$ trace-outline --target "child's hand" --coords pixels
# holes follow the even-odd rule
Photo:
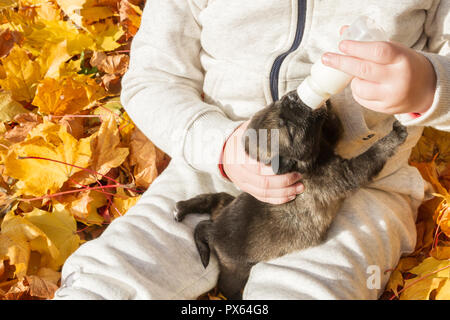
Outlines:
[[[436,87],[436,75],[433,67],[427,58],[414,50],[398,43],[388,42],[364,42],[345,40],[340,43],[339,49],[348,56],[332,53],[325,53],[322,58],[323,64],[355,76],[351,83],[351,87],[354,99],[363,106],[374,111],[391,114],[412,113],[425,113],[432,105]]]
[[[293,200],[298,194],[303,192],[304,186],[298,182],[302,176],[298,173],[290,173],[282,175],[275,175],[271,167],[263,164],[249,157],[245,151],[243,144],[241,143],[243,134],[250,121],[246,121],[234,131],[234,132],[228,139],[225,145],[222,161],[224,170],[229,179],[238,186],[241,190],[250,194],[261,201],[273,204],[281,204]]]

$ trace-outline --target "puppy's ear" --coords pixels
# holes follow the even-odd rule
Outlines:
[[[296,163],[294,160],[276,155],[272,157],[271,164],[272,169],[275,174],[279,175],[294,171],[296,170]]]

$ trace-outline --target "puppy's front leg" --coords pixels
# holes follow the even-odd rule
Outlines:
[[[236,198],[225,192],[215,193],[202,194],[190,199],[183,201],[178,201],[175,206],[174,217],[176,221],[181,222],[187,214],[196,213],[204,213],[211,214],[213,219],[226,206],[232,201]]]
[[[306,190],[311,189],[315,192],[315,197],[322,197],[321,189],[324,188],[328,189],[327,198],[331,197],[337,199],[341,199],[350,191],[355,190],[369,183],[383,168],[388,159],[394,154],[398,146],[402,144],[407,138],[407,129],[396,120],[393,125],[393,129],[389,134],[378,141],[365,152],[355,158],[349,159],[344,159],[337,154],[325,165],[317,171],[315,178],[315,186],[310,187],[306,185]]]

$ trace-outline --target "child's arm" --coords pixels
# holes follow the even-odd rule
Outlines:
[[[201,95],[204,77],[199,54],[201,49],[200,38],[201,29],[197,17],[207,0],[150,0],[144,9],[140,28],[132,42],[129,68],[122,81],[121,101],[125,109],[140,130],[160,148],[173,157],[183,157],[187,163],[199,170],[214,173],[221,177],[218,165],[224,141],[240,123],[230,120],[219,107],[203,102]]]
[[[427,45],[423,51],[416,51],[400,44],[391,42],[376,42],[368,43],[352,41],[343,41],[340,45],[340,50],[350,56],[326,53],[322,59],[325,64],[356,76],[351,85],[354,98],[364,107],[380,112],[393,114],[406,126],[432,126],[441,130],[450,131],[450,6],[450,1],[435,1],[434,5],[427,13],[427,18],[424,31],[428,37]]]

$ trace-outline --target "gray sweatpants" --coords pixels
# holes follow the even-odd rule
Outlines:
[[[194,170],[183,162],[172,160],[169,166],[153,183],[137,203],[124,216],[114,220],[100,237],[84,244],[66,261],[62,271],[62,285],[55,295],[55,299],[194,299],[215,286],[218,278],[218,264],[214,255],[206,269],[202,265],[193,240],[193,231],[196,224],[208,216],[204,215],[190,215],[181,224],[173,220],[174,203],[207,192],[228,192],[234,195],[239,193],[233,184]],[[243,295],[244,299],[377,299],[382,292],[390,274],[387,270],[395,267],[402,254],[410,253],[414,249],[416,238],[415,222],[417,209],[423,199],[425,184],[417,188],[417,181],[421,181],[418,171],[405,164],[401,169],[357,192],[345,201],[330,229],[326,241],[321,245],[284,256],[274,260],[260,263],[253,267]]]

